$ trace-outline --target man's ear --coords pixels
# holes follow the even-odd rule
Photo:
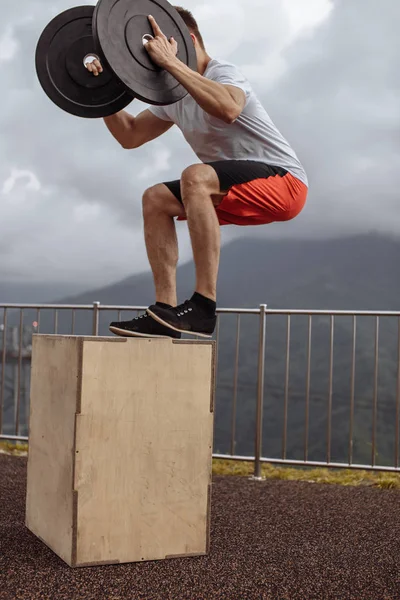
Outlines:
[[[190,33],[190,35],[192,39],[194,45],[196,46],[197,40],[196,36],[192,33]]]

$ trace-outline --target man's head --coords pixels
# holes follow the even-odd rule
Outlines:
[[[180,15],[183,20],[188,28],[192,38],[198,56],[206,53],[203,39],[198,27],[198,25],[193,15],[190,11],[179,6],[175,6],[175,8]]]

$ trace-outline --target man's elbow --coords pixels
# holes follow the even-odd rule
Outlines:
[[[240,115],[242,111],[240,107],[236,105],[235,106],[229,107],[224,111],[223,117],[222,117],[224,122],[228,124],[232,124],[237,120]]]
[[[141,145],[136,142],[137,141],[130,139],[126,139],[128,140],[122,140],[120,143],[121,147],[125,150],[132,150],[137,148]]]

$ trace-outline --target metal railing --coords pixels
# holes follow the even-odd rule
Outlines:
[[[399,455],[400,429],[400,312],[338,311],[310,310],[272,310],[264,304],[255,309],[219,309],[215,336],[217,347],[217,391],[221,358],[226,363],[227,344],[220,339],[222,319],[236,317],[236,323],[228,328],[233,357],[230,403],[231,418],[226,452],[216,452],[213,457],[254,462],[254,478],[261,478],[263,463],[284,465],[360,469],[400,472]],[[29,385],[26,372],[30,362],[30,334],[35,333],[47,333],[67,335],[108,335],[105,316],[115,312],[119,321],[125,312],[137,314],[146,307],[118,306],[104,306],[97,302],[90,305],[71,305],[7,304],[0,305],[0,439],[20,441],[28,441],[28,435],[21,435],[21,426],[26,428],[29,411]],[[355,435],[359,423],[356,419],[357,345],[358,321],[364,319],[373,320],[373,347],[367,372],[372,379],[370,403],[363,398],[363,423],[366,414],[370,414],[370,442],[362,438],[362,444],[370,444],[370,460],[355,461]],[[346,446],[346,460],[333,460],[332,451],[333,437],[338,433],[333,426],[333,413],[335,366],[335,334],[337,321],[344,318],[351,320],[341,332],[347,341],[341,348],[349,351],[349,390],[339,394],[342,411],[348,410],[347,442],[341,439],[339,446],[342,451]],[[377,464],[378,428],[378,402],[380,386],[380,326],[383,319],[390,320],[390,327],[386,329],[394,354],[388,378],[390,386],[385,388],[384,408],[387,422],[394,423],[389,464]],[[252,399],[246,395],[244,404],[254,407],[253,452],[236,453],[239,411],[243,404],[239,402],[241,367],[240,355],[242,342],[246,343],[245,358],[255,357],[247,369],[254,369],[255,384]],[[279,412],[282,416],[278,427],[274,427],[273,436],[268,435],[269,422],[266,418],[266,405],[272,394],[268,392],[271,384],[266,375],[268,365],[274,362],[280,351],[276,348],[268,349],[268,339],[273,319],[285,318],[285,326],[279,328],[279,338],[283,337],[282,383],[274,386],[275,405],[270,408],[270,417]],[[321,400],[320,395],[312,393],[313,339],[314,329],[326,331],[328,340],[326,398]],[[304,382],[297,386],[303,390],[296,404],[297,415],[302,412],[302,426],[289,429],[291,388],[292,346],[294,337],[298,340],[295,355],[297,365],[304,362]],[[325,405],[325,430],[318,429],[318,440],[313,426],[313,441],[325,445],[325,460],[310,458],[310,420],[316,405],[319,411],[321,404]],[[263,456],[263,449],[268,439],[276,435],[276,429],[280,429],[280,455]],[[298,437],[302,428],[301,458],[294,457],[289,445],[294,431]],[[301,335],[293,336],[293,322],[301,317],[305,319]],[[221,368],[224,379],[221,385],[227,387],[226,364]],[[243,318],[251,317],[251,325],[244,329]],[[240,442],[248,448],[249,436]],[[21,424],[21,414],[25,414],[25,423]],[[71,313],[71,319],[65,318],[65,313]],[[251,381],[243,389],[250,389]],[[379,431],[380,438],[385,432]],[[217,409],[219,400],[217,392]]]

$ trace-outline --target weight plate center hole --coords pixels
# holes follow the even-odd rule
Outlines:
[[[153,36],[149,34],[146,34],[142,36],[142,41],[144,47],[149,41],[150,41],[154,39],[154,37]]]
[[[99,56],[93,53],[86,55],[83,60],[83,64],[85,67],[89,64],[93,63],[96,60],[100,61],[100,60]]]

